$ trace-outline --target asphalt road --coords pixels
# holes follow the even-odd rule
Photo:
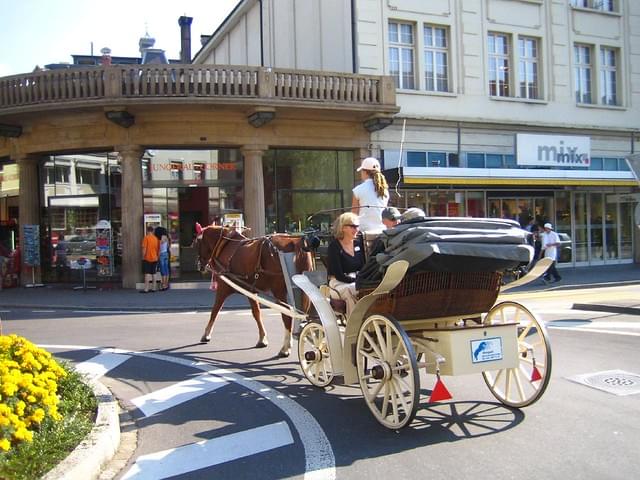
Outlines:
[[[224,312],[216,324],[211,344],[198,343],[208,313],[96,314],[81,312],[14,309],[0,312],[4,333],[19,333],[84,369],[110,387],[134,418],[138,434],[136,450],[116,478],[242,478],[263,479],[286,478],[387,478],[490,479],[637,478],[637,447],[640,443],[640,395],[614,395],[577,382],[581,375],[605,371],[605,382],[640,382],[640,378],[624,374],[640,375],[640,316],[573,310],[572,304],[637,297],[637,286],[556,292],[528,293],[508,297],[537,311],[548,325],[553,350],[553,371],[550,386],[539,402],[522,410],[509,409],[496,402],[479,375],[444,378],[454,399],[436,404],[425,404],[435,379],[421,373],[423,403],[412,425],[400,431],[391,431],[378,424],[368,410],[357,386],[333,385],[323,390],[311,386],[301,373],[295,355],[287,359],[276,358],[283,331],[279,316],[265,312],[271,345],[265,349],[252,349],[258,333],[248,311]]]

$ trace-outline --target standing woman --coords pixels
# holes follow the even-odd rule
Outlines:
[[[360,229],[365,232],[373,230],[378,231],[385,229],[381,215],[382,211],[387,205],[389,199],[388,184],[381,170],[379,161],[372,157],[367,157],[362,161],[361,165],[357,170],[361,175],[362,183],[353,189],[352,212],[359,215]]]
[[[159,253],[159,269],[161,276],[161,286],[160,290],[164,291],[169,289],[169,284],[170,270],[169,259],[170,255],[169,250],[169,239],[167,230],[163,227],[157,227],[154,233],[158,237],[160,242]]]
[[[328,266],[329,286],[335,290],[346,303],[348,317],[355,306],[357,299],[357,294],[355,284],[356,273],[363,267],[365,261],[361,238],[358,235],[358,218],[354,213],[346,212],[339,216],[334,225],[335,238],[331,241],[328,247]]]

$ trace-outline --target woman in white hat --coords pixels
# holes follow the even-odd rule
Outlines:
[[[361,165],[357,170],[361,175],[362,183],[353,189],[352,211],[359,215],[360,227],[362,231],[382,231],[385,227],[382,221],[381,212],[387,205],[389,199],[388,186],[387,182],[384,176],[381,172],[380,164],[378,160],[372,157],[367,157],[362,161]]]

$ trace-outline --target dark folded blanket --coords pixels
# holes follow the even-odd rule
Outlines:
[[[473,218],[426,218],[419,221],[400,225],[384,232],[374,244],[369,259],[358,275],[355,286],[359,289],[375,287],[381,280],[388,265],[399,260],[409,261],[409,273],[426,271],[461,272],[498,272],[531,262],[533,255],[533,250],[528,241],[529,232],[522,230],[517,222],[509,220]]]

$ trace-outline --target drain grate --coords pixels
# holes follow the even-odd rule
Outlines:
[[[568,377],[569,380],[609,393],[620,396],[638,394],[640,393],[640,375],[620,370],[605,371]]]

